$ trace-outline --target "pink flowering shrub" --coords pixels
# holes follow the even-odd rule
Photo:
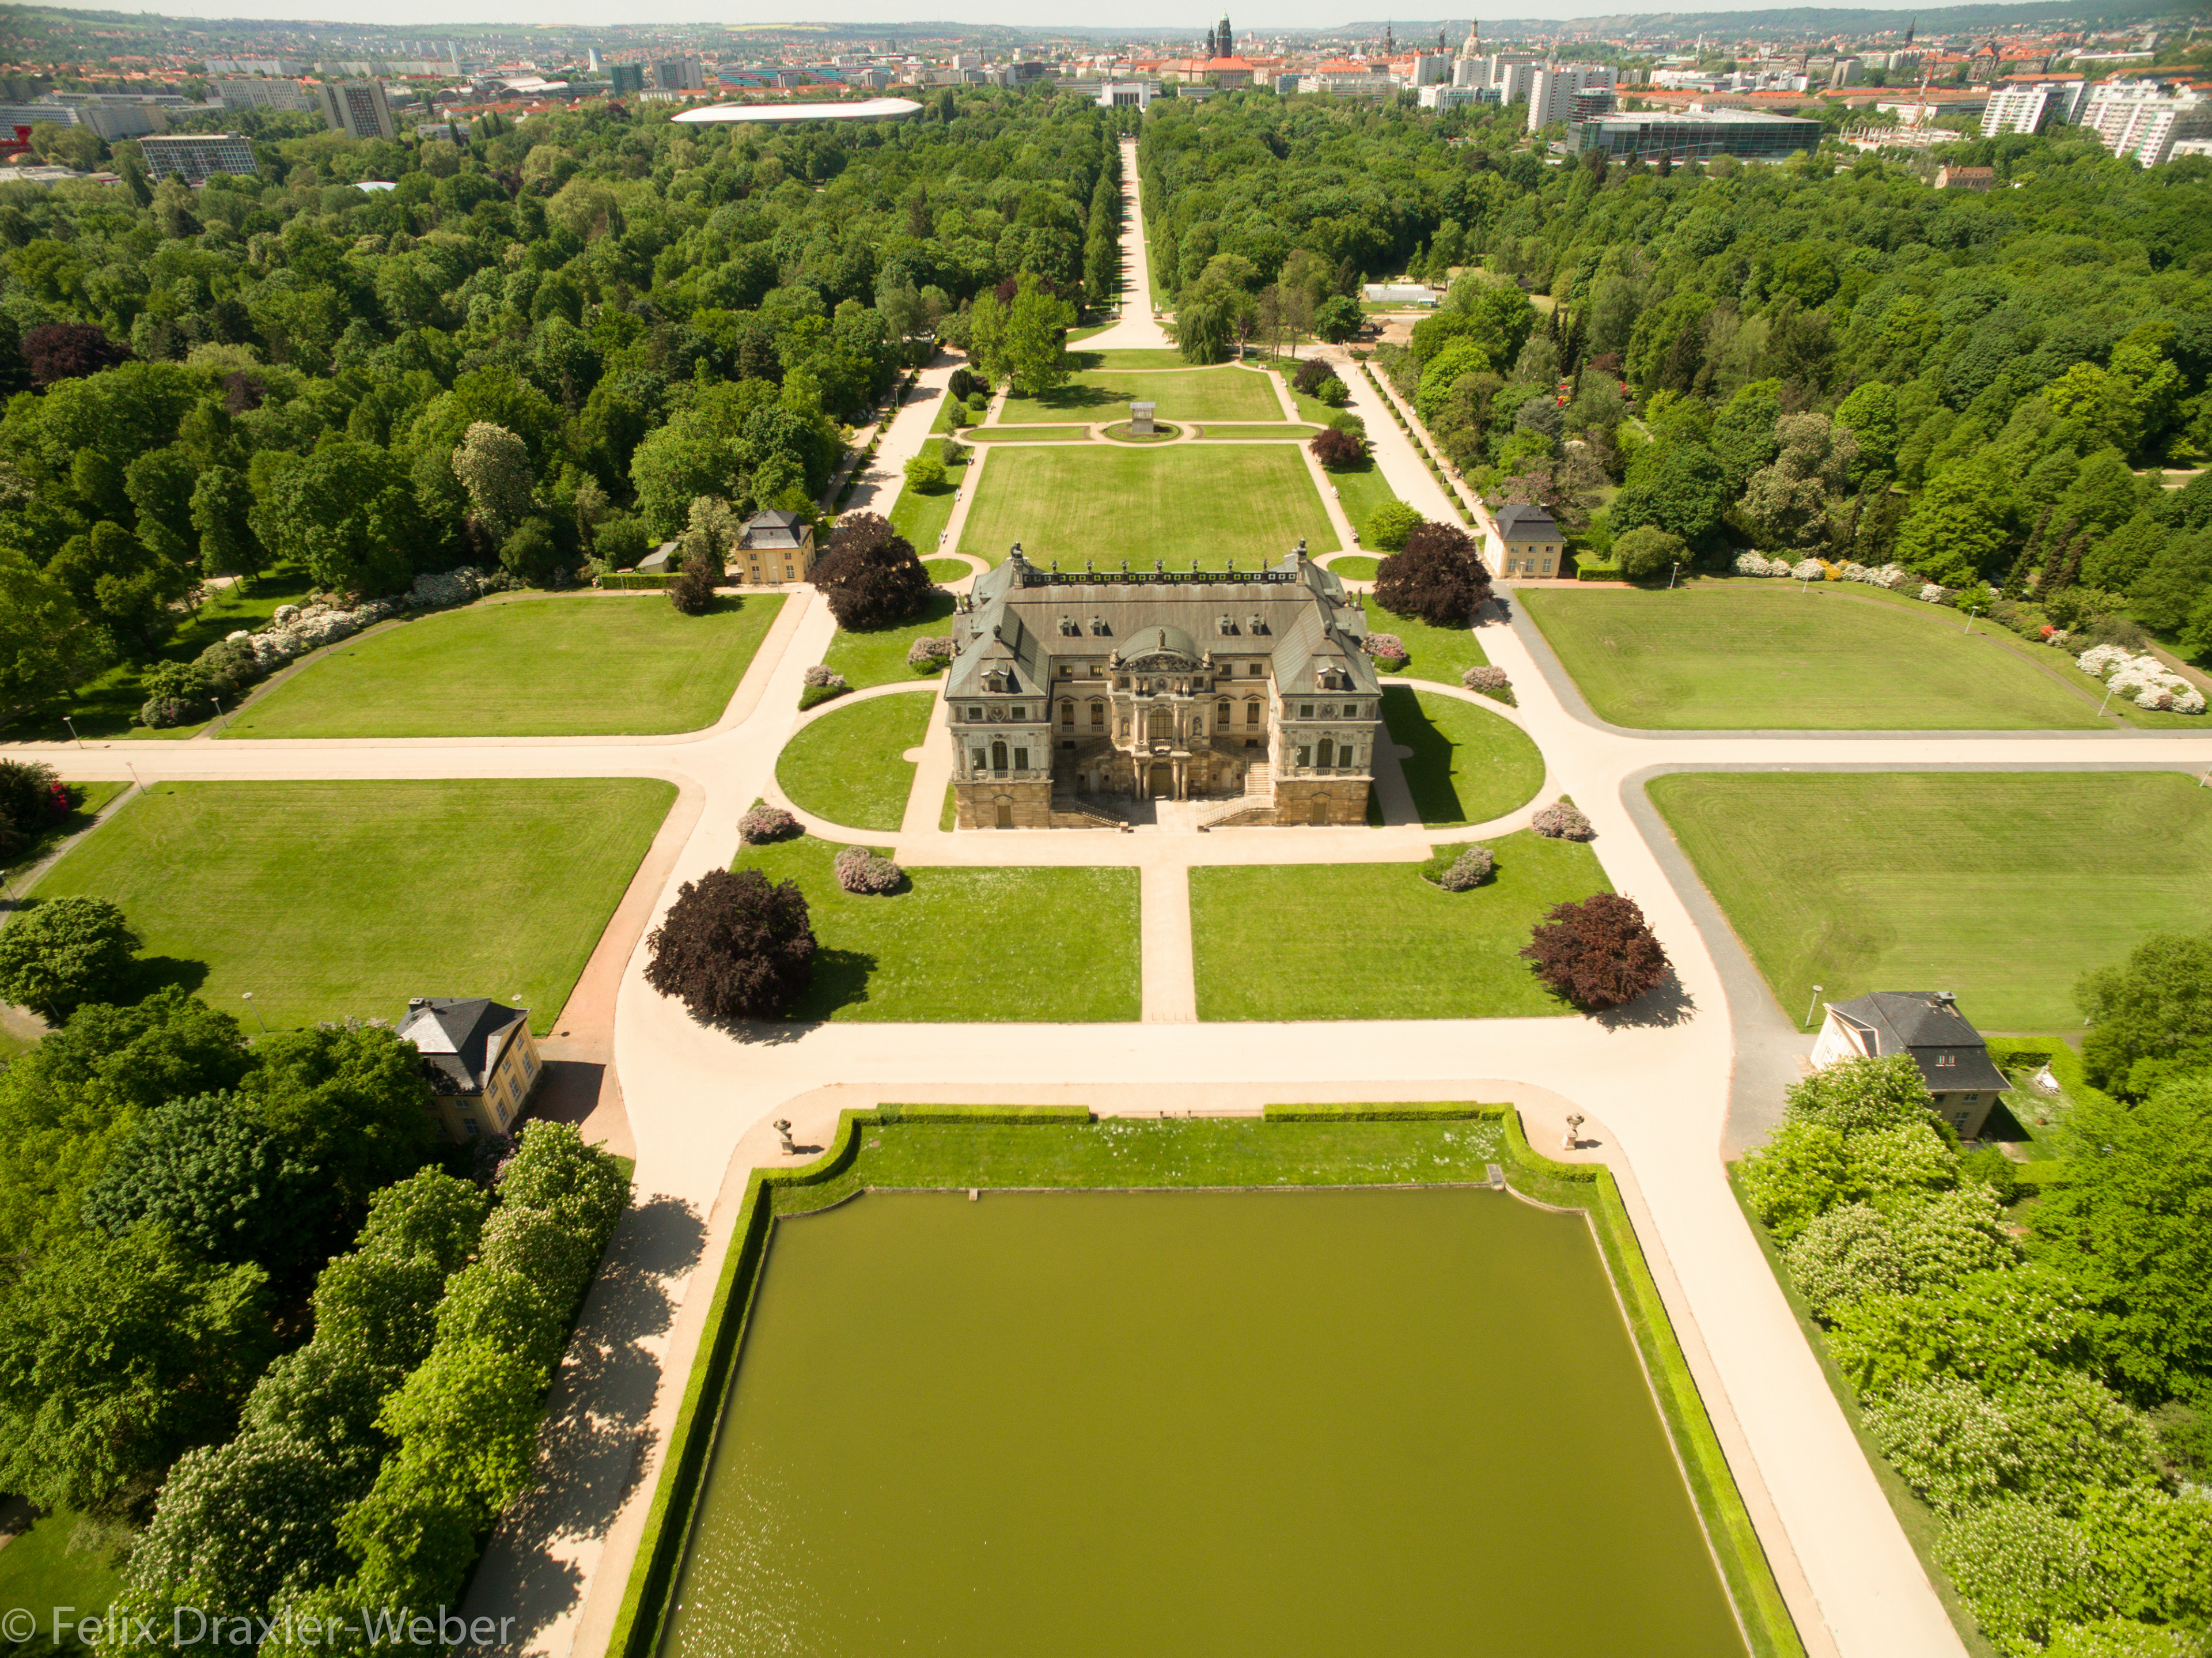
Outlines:
[[[749,845],[764,844],[787,838],[799,833],[801,828],[795,817],[787,811],[757,799],[740,817],[738,826],[741,842]]]
[[[1370,655],[1380,662],[1402,663],[1408,659],[1409,653],[1401,638],[1393,634],[1377,632],[1369,634],[1366,637],[1364,647]]]
[[[1437,878],[1437,884],[1449,891],[1460,892],[1470,890],[1490,878],[1494,866],[1493,855],[1486,846],[1478,844],[1468,847]]]
[[[861,896],[884,896],[896,891],[905,880],[904,871],[893,861],[861,847],[848,846],[837,854],[833,867],[839,884],[846,892]]]
[[[1531,828],[1537,834],[1545,837],[1583,841],[1595,838],[1595,829],[1584,814],[1563,796],[1559,801],[1537,811],[1532,818]]]

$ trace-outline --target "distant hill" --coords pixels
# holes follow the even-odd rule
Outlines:
[[[2121,26],[2169,18],[2179,27],[2192,15],[2167,0],[2063,0],[2038,3],[1969,5],[1888,10],[1816,8],[1601,15],[1570,18],[1480,19],[1481,33],[1487,39],[1554,34],[1571,29],[1608,34],[1717,33],[1728,37],[1771,33],[1793,35],[1864,34],[1899,32],[1916,21],[1919,36],[1930,36],[1993,31],[2033,24],[2064,21],[2088,27]],[[1389,20],[1399,39],[1412,40],[1438,26],[1464,28],[1464,17],[1424,21],[1398,17]],[[1378,33],[1385,24],[1381,21],[1348,22],[1331,33]]]

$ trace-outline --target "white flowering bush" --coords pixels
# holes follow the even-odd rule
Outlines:
[[[802,676],[803,685],[810,687],[842,689],[850,688],[842,675],[835,672],[823,665],[817,664],[805,668]]]
[[[933,672],[950,660],[953,654],[953,640],[949,636],[922,635],[916,638],[909,647],[906,659],[908,666],[919,672]]]
[[[1850,1134],[1824,1122],[1791,1120],[1771,1135],[1766,1145],[1746,1155],[1739,1181],[1747,1200],[1782,1242],[1791,1242],[1826,1212],[1846,1203],[1875,1199],[1888,1193],[1941,1188],[1956,1181],[1955,1159],[1930,1121],[1915,1122]]]
[[[1972,1273],[2013,1265],[2019,1260],[2019,1248],[2004,1228],[2002,1212],[1994,1190],[1978,1180],[1942,1192],[1896,1197],[1885,1206],[1885,1214],[1903,1267],[1907,1288],[1923,1291],[1950,1288]]]
[[[1788,574],[1792,579],[1802,581],[1822,580],[1826,578],[1826,568],[1820,559],[1808,556],[1789,568]]]
[[[471,601],[492,586],[492,579],[471,567],[417,577],[405,594],[371,600],[347,610],[322,603],[277,605],[267,627],[258,632],[233,631],[226,641],[249,649],[261,671],[270,671],[313,650],[348,638],[378,623],[409,610],[438,608]]]
[[[1903,1257],[1882,1214],[1871,1205],[1862,1202],[1842,1205],[1814,1218],[1784,1253],[1784,1260],[1790,1278],[1816,1317],[1826,1321],[1843,1308],[1872,1294],[1895,1294],[1908,1286]]]
[[[1754,550],[1740,555],[1734,562],[1735,572],[1741,575],[1762,577],[1786,575],[1790,574],[1790,565],[1784,561],[1770,559]]]
[[[1930,1505],[1953,1515],[2008,1495],[2031,1497],[2062,1515],[2072,1515],[2087,1487],[2151,1485],[2158,1479],[2154,1435],[2148,1418],[2090,1376],[2073,1371],[2039,1367],[1989,1391],[1961,1377],[1939,1375],[1908,1383],[1867,1409],[1863,1421],[1880,1449]]]
[[[788,838],[799,833],[800,826],[793,814],[757,798],[738,821],[741,843],[750,845],[766,844]]]
[[[2093,1559],[2089,1542],[2079,1526],[2049,1509],[2016,1498],[1966,1510],[1942,1527],[1936,1556],[1970,1606],[1984,1632],[2008,1658],[2032,1658],[2039,1654],[2054,1625],[2090,1620],[2095,1612],[2087,1582]]]
[[[1907,1054],[1882,1057],[1861,1057],[1825,1066],[1790,1086],[1784,1096],[1785,1121],[1820,1121],[1846,1133],[1925,1121],[1934,1104],[1917,1063]]]
[[[1840,1311],[1830,1337],[1831,1351],[1864,1401],[1884,1399],[1910,1383],[1942,1374],[1963,1377],[1988,1391],[2033,1370],[2079,1359],[2088,1314],[2085,1298],[2059,1273],[2032,1263],[2011,1268],[1972,1273],[1948,1289],[1867,1297]]]
[[[2203,714],[2207,702],[2203,692],[2183,677],[2169,670],[2153,655],[2131,653],[2124,647],[2110,644],[2090,647],[2075,659],[2084,671],[2106,682],[2117,695],[2126,696],[2141,707],[2195,714]]]
[[[2192,1631],[2148,1625],[2130,1619],[2117,1618],[2082,1625],[2054,1626],[2044,1658],[2205,1658],[2207,1648],[2203,1637]]]
[[[1881,567],[1868,567],[1854,562],[1848,562],[1839,568],[1843,580],[1862,582],[1887,589],[1893,589],[1905,581],[1910,574],[1901,566],[1893,563]]]
[[[1918,1495],[1940,1511],[1954,1515],[1992,1503],[2016,1485],[2025,1465],[2009,1414],[1974,1383],[1956,1376],[1938,1376],[1911,1382],[1864,1411],[1863,1421],[1875,1443]]]
[[[1923,602],[1932,604],[1941,604],[1950,596],[1950,591],[1938,584],[1924,581],[1916,596]]]

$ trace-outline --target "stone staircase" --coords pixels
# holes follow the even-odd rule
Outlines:
[[[1133,825],[1116,808],[1103,799],[1079,795],[1072,786],[1055,780],[1050,811],[1050,827],[1057,828],[1113,829],[1124,833],[1133,832]]]
[[[1277,820],[1271,761],[1257,760],[1247,764],[1243,794],[1224,803],[1213,814],[1200,820],[1196,828],[1202,832],[1217,829],[1258,825],[1273,825]]]

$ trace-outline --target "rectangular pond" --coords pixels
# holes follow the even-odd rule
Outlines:
[[[870,1193],[821,1213],[777,1221],[665,1636],[668,1658],[786,1655],[1208,1658],[1712,1658],[1747,1649],[1585,1217],[1533,1207],[1501,1191],[1434,1187],[1293,1192]]]

